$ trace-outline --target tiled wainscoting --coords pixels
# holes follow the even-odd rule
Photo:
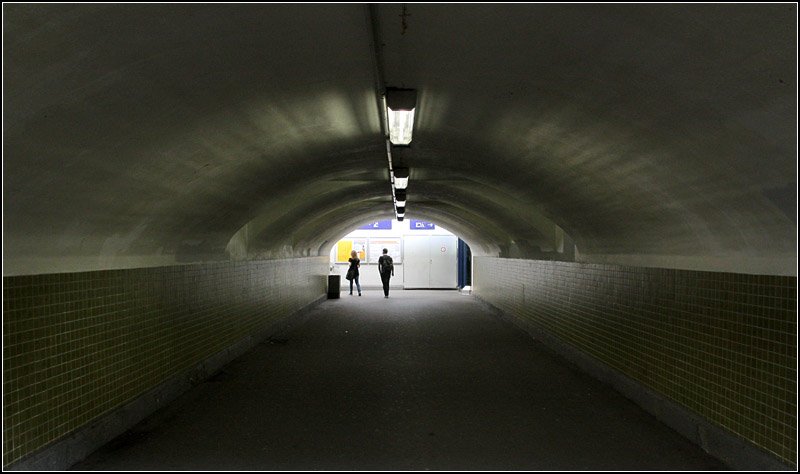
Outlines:
[[[574,263],[478,257],[474,259],[474,289],[478,297],[504,312],[586,354],[708,420],[757,446],[791,466],[796,466],[796,400],[797,278]]]
[[[232,262],[166,267],[9,277],[3,277],[3,360],[4,364],[3,463],[4,468],[133,399],[152,388],[247,337],[260,331],[318,299],[326,293],[327,257],[250,262]]]

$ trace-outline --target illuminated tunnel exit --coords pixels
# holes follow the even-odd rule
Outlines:
[[[468,244],[448,230],[434,222],[412,219],[401,221],[395,219],[371,222],[361,225],[334,244],[330,252],[330,267],[332,275],[340,275],[343,281],[350,266],[351,252],[355,251],[360,261],[360,285],[365,288],[381,288],[381,281],[377,264],[385,248],[393,260],[395,273],[390,283],[392,289],[463,289],[471,280],[471,254]]]

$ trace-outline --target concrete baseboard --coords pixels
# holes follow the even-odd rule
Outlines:
[[[611,386],[625,397],[636,403],[663,423],[673,429],[734,470],[757,471],[796,471],[796,468],[785,463],[780,459],[754,445],[748,441],[714,424],[697,414],[653,391],[595,358],[575,348],[527,321],[515,317],[504,312],[476,295],[476,299],[482,303],[490,312],[522,329],[535,339],[540,341],[552,351],[577,366],[587,374]]]
[[[325,294],[302,308],[272,324],[255,334],[247,336],[226,349],[215,354],[186,371],[176,375],[141,395],[132,401],[89,423],[85,426],[16,462],[5,469],[19,471],[42,470],[53,471],[66,470],[99,448],[121,435],[158,410],[164,407],[195,386],[210,378],[226,365],[247,352],[266,339],[283,334],[310,318],[310,310],[326,299]]]

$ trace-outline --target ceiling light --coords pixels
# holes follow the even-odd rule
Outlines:
[[[409,168],[395,168],[393,171],[393,175],[394,185],[396,190],[404,190],[408,187],[409,173]]]
[[[416,103],[416,90],[410,89],[405,89],[387,88],[386,93],[387,118],[388,122],[389,138],[392,145],[409,145],[412,139],[412,135],[414,122],[414,114]]]

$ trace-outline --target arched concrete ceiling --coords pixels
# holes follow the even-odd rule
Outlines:
[[[174,264],[188,262],[325,254],[332,242],[363,222],[393,215],[377,95],[383,85],[418,89],[418,118],[411,147],[396,156],[412,169],[407,217],[434,220],[466,239],[477,255],[518,255],[532,257],[553,247],[553,233],[562,229],[576,243],[579,260],[753,273],[796,274],[796,12],[796,4],[571,4],[378,4],[373,10],[362,4],[4,4],[4,275]]]

